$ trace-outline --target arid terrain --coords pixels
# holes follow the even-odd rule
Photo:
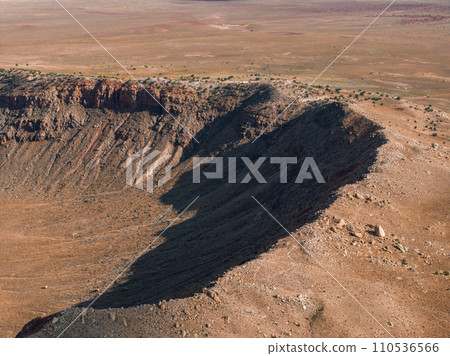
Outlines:
[[[192,76],[215,79],[232,77],[239,80],[297,79],[303,82],[311,81],[388,5],[388,1],[344,1],[340,0],[310,1],[176,1],[69,1],[59,1],[135,78],[162,77],[177,79]],[[319,83],[354,89],[382,90],[396,95],[415,97],[418,103],[439,105],[449,109],[448,85],[450,54],[445,44],[449,41],[450,8],[447,0],[418,1],[420,0],[398,1],[333,65]],[[65,74],[119,77],[129,79],[128,74],[54,0],[32,1],[4,1],[0,2],[1,64],[3,68],[17,67]]]
[[[134,80],[55,2],[1,1],[1,32],[0,80],[0,337],[12,337],[144,337],[449,337],[449,271],[448,230],[450,193],[449,178],[449,52],[443,45],[449,36],[450,9],[446,1],[396,3],[309,89],[308,84],[388,5],[381,1],[249,2],[245,1],[111,2],[61,2],[139,81]],[[288,168],[288,183],[280,183],[279,171],[268,165],[260,166],[267,183],[241,183],[248,171],[238,163],[236,185],[220,179],[192,183],[193,159],[197,157],[297,157],[301,160]],[[145,147],[170,155],[171,179],[151,193],[126,184],[126,159]],[[314,157],[326,184],[310,180],[293,184],[304,157]],[[306,89],[306,93],[283,113],[284,108]],[[164,165],[154,173],[158,181],[164,176]],[[92,305],[81,318],[80,313],[93,301]]]

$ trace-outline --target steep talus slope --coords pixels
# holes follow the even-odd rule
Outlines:
[[[228,270],[254,258],[266,251],[285,234],[273,220],[261,219],[263,212],[252,197],[257,199],[275,216],[282,216],[288,230],[293,230],[312,220],[332,202],[338,189],[361,179],[375,161],[377,150],[385,141],[377,125],[339,103],[314,104],[297,108],[281,118],[277,125],[254,143],[251,142],[277,115],[276,105],[285,103],[289,100],[269,85],[224,84],[212,88],[163,83],[143,83],[183,126],[185,130],[136,84],[107,80],[60,79],[45,84],[45,90],[26,90],[18,85],[5,84],[0,93],[0,184],[7,194],[17,198],[35,195],[50,199],[123,191],[123,200],[136,199],[135,188],[125,185],[125,162],[127,157],[145,147],[171,154],[172,179],[152,195],[142,191],[137,204],[143,206],[150,201],[158,201],[180,213],[196,196],[200,196],[187,216],[163,233],[161,240],[137,261],[124,276],[94,304],[94,308],[128,307],[190,296],[208,286]],[[229,171],[227,157],[237,157],[237,183],[233,184],[223,180],[203,180],[199,185],[192,182],[192,159],[196,156],[225,157],[225,172]],[[279,169],[266,160],[259,170],[268,182],[260,185],[254,178],[247,183],[241,183],[248,171],[239,157],[248,157],[253,163],[260,157],[298,157],[298,163],[289,165],[287,183],[280,183]],[[325,180],[325,185],[308,179],[301,184],[294,183],[305,157],[313,157]],[[161,166],[156,176],[161,177],[165,168]]]

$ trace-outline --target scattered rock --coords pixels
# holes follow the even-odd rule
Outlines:
[[[337,225],[338,228],[342,228],[346,226],[347,223],[346,222],[344,219],[340,219]]]
[[[128,326],[127,322],[124,317],[123,322],[123,324],[126,328]]]
[[[48,289],[48,287],[49,286],[45,285],[40,288],[42,289]]]
[[[220,302],[220,299],[217,293],[213,291],[209,290],[206,293],[210,298],[217,302]]]
[[[116,317],[115,313],[110,313],[109,318],[110,316],[110,318],[113,323],[116,319]]]
[[[406,252],[406,248],[404,246],[399,243],[394,243],[392,244],[394,248],[395,248],[401,252],[404,253]]]
[[[361,238],[363,237],[362,233],[358,232],[353,232],[352,235],[356,237]]]
[[[383,237],[387,236],[386,235],[384,229],[379,225],[378,224],[375,228],[375,232],[376,236]]]
[[[166,303],[166,302],[164,299],[162,302],[161,300],[158,304],[158,305],[161,310],[165,310],[167,306]]]
[[[55,324],[60,320],[56,317],[53,318],[51,323],[54,324]]]
[[[182,337],[186,337],[187,334],[185,330],[181,330],[181,332],[180,333]]]
[[[357,194],[356,192],[354,196],[356,197],[354,198],[361,199],[365,199],[364,195],[361,194],[357,192]]]

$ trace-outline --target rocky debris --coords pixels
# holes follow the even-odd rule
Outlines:
[[[165,300],[163,300],[159,302],[158,305],[161,310],[165,310],[167,308],[167,304]]]
[[[394,243],[392,244],[394,248],[395,248],[401,252],[403,253],[407,252],[407,250],[402,244],[398,243]]]
[[[342,229],[343,228],[347,225],[347,223],[344,219],[340,219],[338,223],[337,222],[337,227]]]
[[[109,316],[111,321],[114,322],[116,320],[116,316],[115,313],[110,313]]]
[[[307,295],[299,294],[295,297],[290,295],[284,296],[277,294],[272,297],[276,299],[277,299],[282,303],[290,304],[294,306],[300,306],[305,311],[310,303],[309,299]]]
[[[217,292],[209,290],[207,290],[206,293],[207,297],[208,296],[216,302],[219,303],[220,301],[220,299],[217,293]]]
[[[27,337],[35,333],[40,331],[42,329],[52,320],[56,318],[57,317],[54,316],[59,314],[54,314],[43,318],[39,317],[36,318],[27,323],[17,335],[16,337],[18,338],[22,338]]]
[[[379,225],[378,224],[375,228],[375,232],[376,236],[381,237],[385,237],[386,235],[384,229]]]
[[[181,332],[180,333],[182,337],[186,337],[187,334],[185,330],[181,330]]]
[[[127,322],[125,318],[123,318],[123,324],[126,328],[128,326]]]

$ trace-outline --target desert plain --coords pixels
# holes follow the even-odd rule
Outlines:
[[[449,141],[450,7],[447,1],[397,1],[342,54],[338,56],[390,3],[385,1],[60,1],[70,14],[56,1],[0,1],[0,228],[0,336],[86,337],[449,337],[448,299]],[[191,184],[192,160],[195,156],[253,157],[314,156],[327,184],[281,184],[271,167],[263,167],[268,183],[231,184],[217,181]],[[150,193],[125,184],[125,159],[145,146],[170,154],[172,180]],[[96,302],[80,318],[80,313],[92,301]],[[247,172],[241,167],[237,175],[242,179]]]

